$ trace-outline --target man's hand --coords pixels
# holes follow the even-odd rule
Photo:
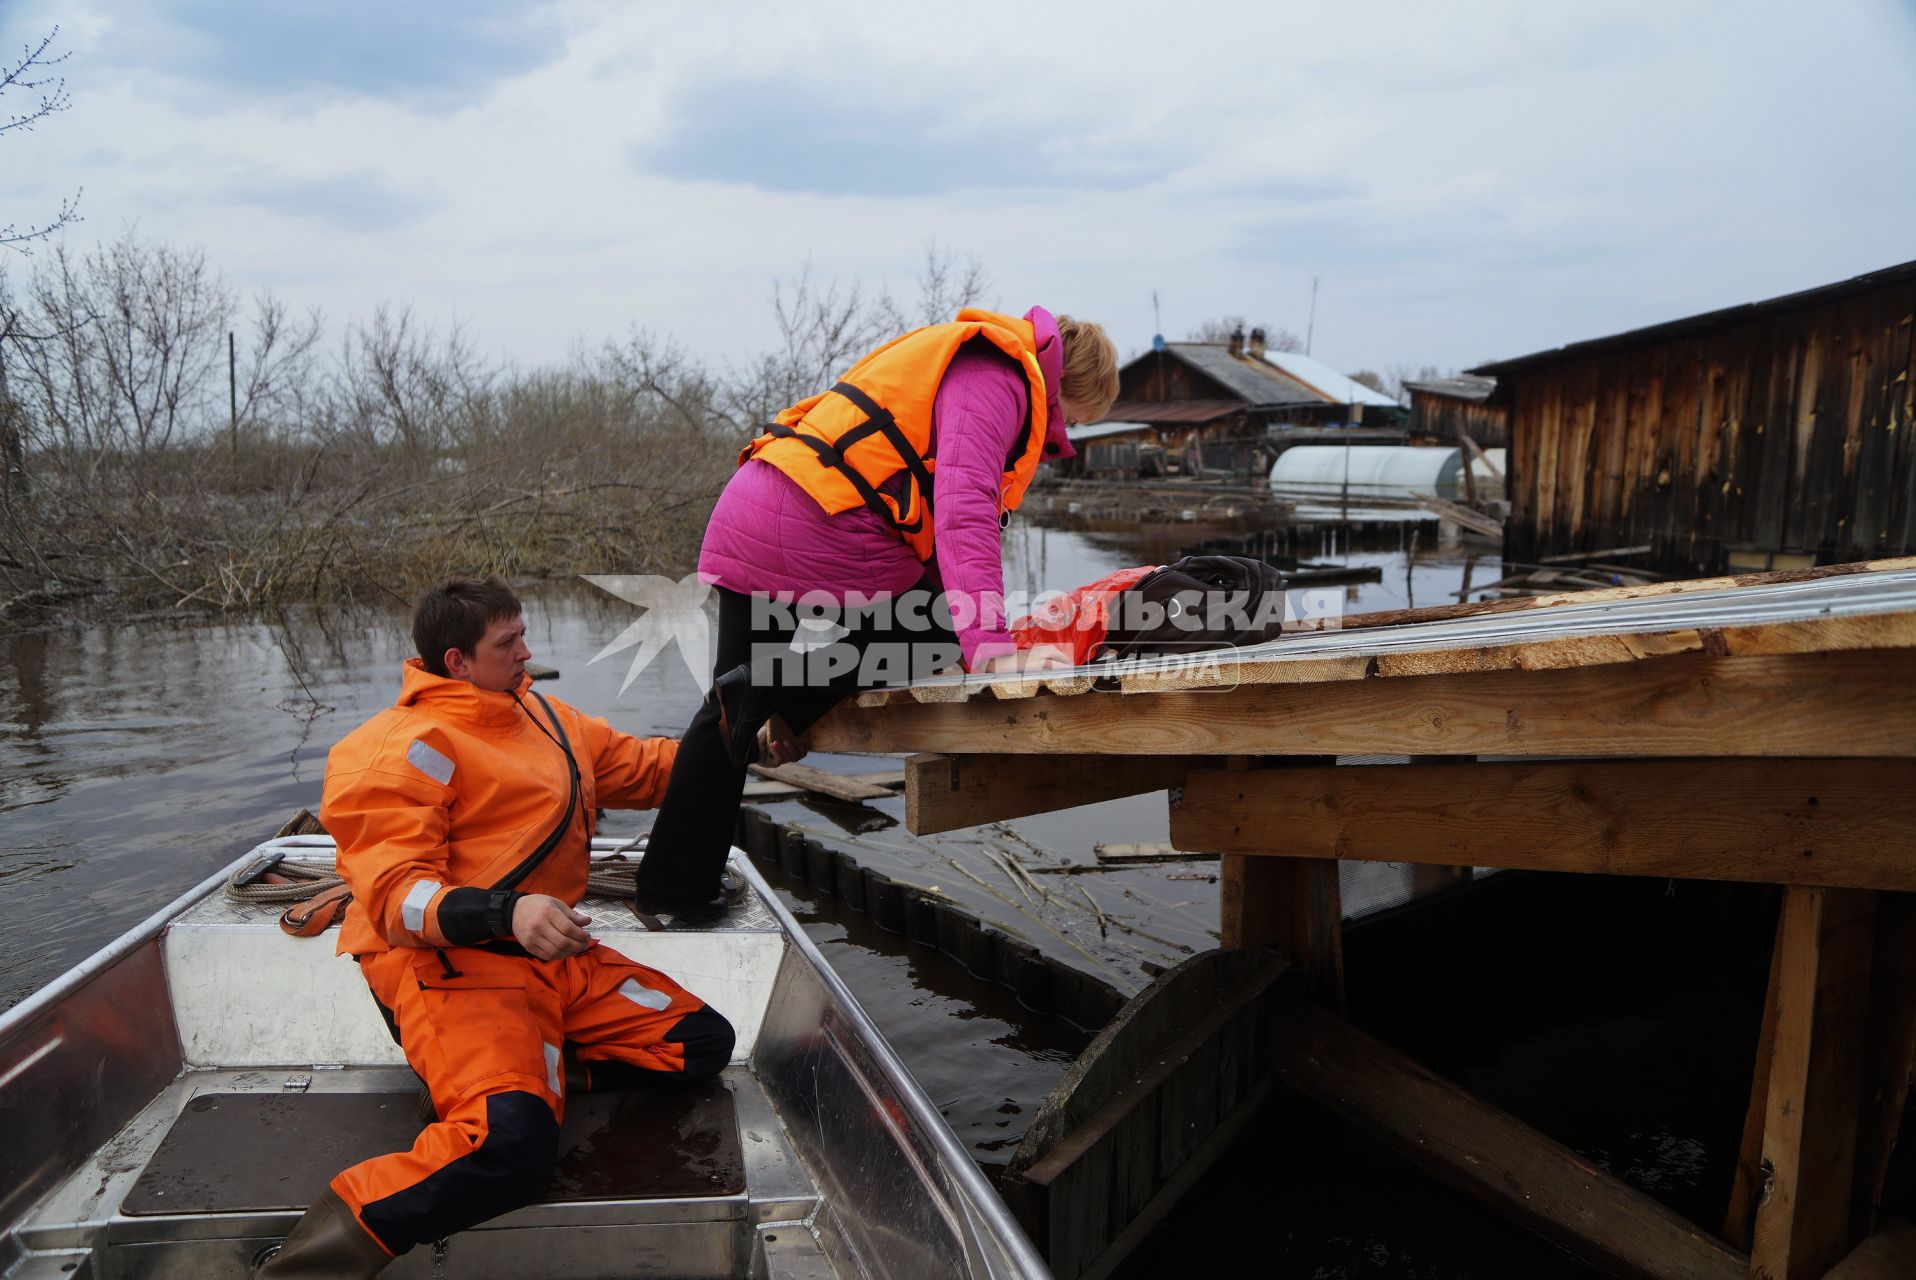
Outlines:
[[[528,894],[514,905],[511,924],[513,936],[534,958],[550,960],[581,953],[592,945],[593,940],[583,927],[592,922],[589,917],[572,909],[555,897],[541,894]]]
[[[758,731],[758,762],[770,766],[790,764],[803,758],[808,752],[808,747],[801,736],[793,734],[782,718],[775,714]]]

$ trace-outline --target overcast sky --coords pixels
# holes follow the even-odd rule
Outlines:
[[[1004,310],[1039,304],[1106,322],[1127,355],[1151,341],[1155,289],[1169,338],[1227,312],[1305,332],[1313,277],[1321,278],[1313,353],[1341,369],[1469,365],[1793,290],[1916,258],[1916,0],[1355,3],[930,5],[331,0],[0,0],[0,40],[10,52],[59,22],[73,109],[30,134],[0,134],[0,223],[44,218],[83,185],[81,247],[124,231],[201,247],[233,283],[323,308],[334,327],[383,300],[409,302],[429,321],[462,321],[483,351],[528,366],[639,325],[720,362],[770,342],[772,282],[802,269],[908,293],[927,240],[984,261]]]

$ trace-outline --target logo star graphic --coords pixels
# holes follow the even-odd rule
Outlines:
[[[710,623],[704,605],[712,589],[694,573],[678,581],[655,575],[582,575],[595,586],[646,611],[589,660],[591,664],[634,645],[638,646],[619,691],[622,695],[645,667],[676,640],[679,654],[696,686],[704,687],[709,677]]]

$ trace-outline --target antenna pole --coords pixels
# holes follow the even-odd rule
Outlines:
[[[1311,300],[1307,325],[1306,349],[1304,354],[1309,355],[1311,351],[1314,334],[1314,320],[1319,281],[1319,277],[1313,276]]]

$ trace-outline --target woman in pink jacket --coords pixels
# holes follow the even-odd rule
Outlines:
[[[967,310],[951,323],[916,330],[872,352],[831,389],[790,408],[746,449],[709,522],[699,563],[700,577],[716,587],[721,605],[714,687],[686,730],[640,873],[639,909],[694,920],[714,920],[725,908],[717,891],[758,729],[774,714],[799,735],[849,691],[918,678],[959,661],[973,673],[1016,670],[1059,660],[1015,649],[1006,626],[999,533],[1041,462],[1072,457],[1066,426],[1103,418],[1117,394],[1117,354],[1100,326],[1034,308],[1020,318]],[[799,625],[800,612],[827,615],[814,625]],[[794,758],[792,747],[773,745],[773,759]]]

